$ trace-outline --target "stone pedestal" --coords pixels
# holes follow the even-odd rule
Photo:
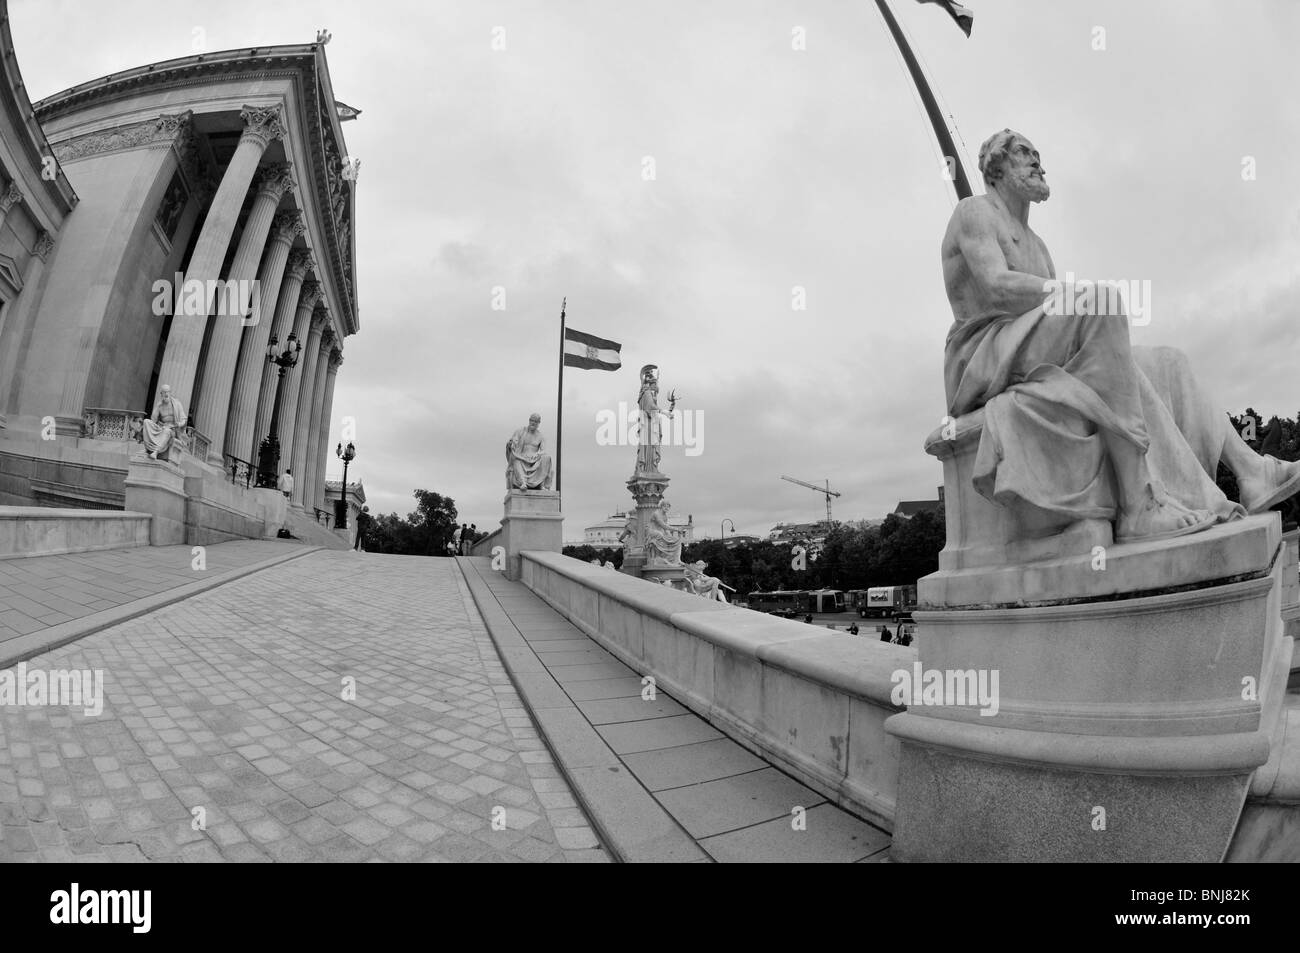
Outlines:
[[[563,547],[563,516],[560,510],[559,492],[547,490],[510,490],[505,498],[500,541],[506,552],[506,577],[512,580],[519,580],[521,572],[520,553],[528,551],[547,551],[559,553]]]
[[[950,692],[911,700],[907,711],[889,718],[885,728],[900,741],[901,758],[892,858],[902,861],[1126,861],[1218,862],[1223,858],[1257,769],[1280,753],[1285,687],[1293,640],[1284,634],[1280,610],[1284,565],[1278,514],[1265,514],[1172,540],[1119,545],[1017,565],[942,570],[920,581],[917,642],[921,687],[937,672]],[[984,705],[956,690],[982,678],[993,701]],[[967,525],[953,509],[949,487],[949,547]]]
[[[635,502],[635,518],[633,535],[626,545],[624,559],[619,571],[627,574],[648,579],[647,571],[653,569],[656,574],[652,581],[659,581],[663,574],[673,567],[652,566],[645,552],[646,535],[652,513],[662,504],[670,478],[662,473],[639,470],[625,483]],[[668,578],[683,578],[684,574],[678,568],[677,575]]]
[[[183,544],[186,540],[187,495],[185,491],[185,476],[180,466],[172,461],[150,459],[142,447],[132,451],[125,481],[125,510],[152,514],[149,543],[154,546]]]

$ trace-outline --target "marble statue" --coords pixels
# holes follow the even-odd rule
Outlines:
[[[1052,305],[1071,295],[1078,300],[1098,286],[1060,282],[1045,243],[1028,226],[1030,204],[1047,200],[1050,193],[1038,152],[1026,137],[1006,129],[990,137],[980,148],[979,166],[988,192],[958,202],[941,245],[944,279],[954,318],[945,346],[945,384],[949,413],[954,417],[985,409],[973,480],[979,494],[1002,505],[1068,520],[1103,519],[1114,521],[1116,541],[1175,537],[1267,509],[1300,490],[1300,462],[1288,463],[1254,453],[1194,379],[1187,358],[1177,349],[1132,347],[1123,305],[1087,315]],[[1231,503],[1214,483],[1219,461],[1237,474],[1242,504]]]
[[[677,566],[681,564],[681,551],[684,533],[670,525],[668,518],[669,505],[665,500],[659,507],[651,511],[646,530],[645,552],[648,562]]]
[[[174,432],[185,425],[186,419],[184,409],[180,401],[171,396],[171,387],[165,384],[160,389],[159,397],[153,410],[151,417],[143,422],[142,441],[150,459],[170,459],[168,452],[174,441]]]
[[[655,365],[646,365],[641,370],[641,388],[638,396],[639,420],[636,471],[641,472],[657,473],[660,460],[662,438],[658,402],[658,389],[657,369]]]
[[[701,560],[686,566],[686,578],[693,592],[706,598],[726,603],[728,601],[723,590],[723,584],[719,578],[707,575],[704,571],[707,567],[707,563]]]
[[[507,469],[506,474],[508,490],[550,490],[552,481],[552,458],[545,450],[545,440],[539,429],[540,415],[534,413],[530,416],[528,426],[517,430],[513,433],[506,446]]]
[[[636,514],[628,514],[623,530],[616,541],[623,547],[625,560],[630,555],[635,548],[636,544],[636,539],[637,521]]]

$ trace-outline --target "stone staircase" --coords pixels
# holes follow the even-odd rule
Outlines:
[[[291,508],[289,508],[287,521],[289,530],[299,541],[335,550],[346,550],[350,548],[349,544],[332,530],[317,522],[311,517]]]
[[[116,510],[0,506],[0,559],[73,553],[144,546],[149,546],[151,515],[144,513]]]

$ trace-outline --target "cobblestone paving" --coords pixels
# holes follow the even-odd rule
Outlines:
[[[28,660],[27,669],[103,669],[105,702],[101,716],[87,716],[80,708],[0,706],[0,861],[608,861],[515,693],[452,560],[318,551]],[[353,678],[356,699],[341,697]],[[202,808],[205,829],[197,829],[196,808]]]
[[[198,581],[192,546],[177,546],[134,548],[93,552],[0,560],[0,642]],[[293,551],[299,544],[265,540],[248,540],[223,543],[205,547],[204,561],[208,573],[228,571]]]

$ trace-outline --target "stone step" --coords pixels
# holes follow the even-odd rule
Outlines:
[[[116,510],[74,509],[35,507],[0,506],[0,559],[72,553],[143,546],[149,546],[151,515],[144,513]]]
[[[288,512],[288,528],[295,537],[304,542],[336,550],[345,550],[350,548],[348,543],[337,535],[332,528],[328,529],[322,523],[318,523],[311,517],[291,508]]]

